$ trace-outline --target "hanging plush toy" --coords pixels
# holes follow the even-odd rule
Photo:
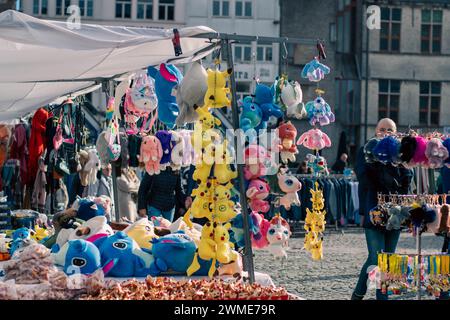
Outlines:
[[[212,115],[211,112],[209,112],[207,108],[203,107],[198,107],[194,105],[195,110],[198,115],[198,123],[202,125],[201,126],[202,131],[206,131],[212,129],[216,126],[220,126],[221,125],[221,121],[217,118]]]
[[[263,214],[254,213],[255,219],[255,225],[257,225],[259,229],[259,232],[251,235],[252,245],[255,249],[262,249],[266,248],[269,244],[268,240],[267,239],[267,234],[270,227],[270,222],[266,219],[265,219]]]
[[[112,120],[114,114],[115,106],[115,99],[114,97],[110,97],[108,101],[108,102],[106,110],[106,119],[108,120]]]
[[[254,144],[251,144],[245,149],[244,154],[245,159],[244,176],[246,180],[255,179],[266,174],[266,166],[265,164],[268,158],[269,160],[266,149],[262,146]]]
[[[443,141],[443,145],[447,150],[449,153],[450,155],[450,138],[448,138]],[[450,157],[448,158],[444,161],[444,162],[447,167],[450,167]]]
[[[276,257],[281,257],[286,259],[287,255],[286,251],[289,245],[288,242],[291,235],[290,227],[287,221],[280,216],[281,215],[277,215],[270,220],[270,226],[267,233],[267,240],[269,244],[268,247],[268,251],[272,253]]]
[[[443,144],[441,139],[437,138],[433,138],[428,141],[427,146],[425,152],[425,154],[428,159],[429,163],[429,167],[432,169],[441,168],[443,165],[444,161],[448,159],[449,157],[449,153],[447,149]]]
[[[267,129],[267,122],[271,116],[276,118],[280,118],[284,115],[280,108],[277,104],[273,103],[274,97],[270,87],[259,83],[256,87],[254,97],[254,102],[259,105],[262,111],[262,120],[260,124],[256,128],[256,130],[263,129]]]
[[[240,127],[249,137],[249,143],[253,143],[257,136],[257,132],[251,133],[253,134],[248,133],[249,130],[254,129],[259,126],[262,120],[262,112],[260,106],[254,102],[252,97],[246,96],[243,101],[239,101],[239,106],[241,107],[240,122]]]
[[[335,121],[335,117],[333,111],[332,113],[331,108],[327,102],[319,95],[313,101],[309,101],[306,105],[306,110],[310,124],[313,126],[317,123],[323,126],[327,125]]]
[[[214,240],[214,229],[217,224],[210,221],[205,223],[202,229],[200,243],[196,251],[193,259],[191,264],[187,270],[187,276],[190,276],[200,269],[199,258],[207,261],[212,260],[212,263],[208,273],[209,277],[212,278],[215,272],[216,268],[216,250],[217,246]]]
[[[395,163],[399,162],[398,158],[400,143],[397,139],[391,136],[388,136],[378,141],[373,150],[373,154],[378,161],[385,164],[390,163]]]
[[[428,166],[429,162],[425,154],[427,143],[427,139],[421,136],[417,136],[415,137],[416,141],[416,147],[414,155],[411,161],[410,160],[410,165],[415,166],[419,166],[426,167]]]
[[[298,140],[297,141],[297,145],[302,145],[307,148],[313,150],[320,150],[326,147],[331,147],[331,141],[328,135],[320,130],[321,129],[310,129],[310,130],[302,134]]]
[[[235,255],[236,252],[231,249],[235,246],[230,242],[230,238],[228,230],[232,227],[230,223],[223,224],[218,223],[214,229],[214,240],[216,244],[216,257],[217,261],[223,264],[227,264],[238,259]]]
[[[262,213],[266,213],[270,210],[270,206],[269,202],[264,200],[269,196],[270,192],[270,188],[268,183],[262,179],[258,178],[250,181],[248,188],[245,195],[249,198],[249,205],[252,211]]]
[[[179,112],[179,108],[176,102],[176,97],[172,95],[175,86],[181,84],[183,77],[179,69],[173,65],[162,63],[159,70],[152,66],[148,68],[148,74],[155,79],[155,87],[158,103],[158,119],[170,129],[171,129],[175,126],[175,122]]]
[[[196,160],[196,164],[195,169],[192,176],[193,180],[199,183],[207,181],[211,174],[211,170],[213,165],[215,161],[216,149],[216,145],[213,143],[211,143],[202,149],[201,158]]]
[[[207,69],[207,82],[208,88],[206,93],[204,97],[204,108],[214,108],[231,107],[231,102],[226,95],[230,93],[230,89],[226,87],[227,78],[231,75],[232,69],[230,68],[225,71]]]
[[[313,175],[317,175],[322,173],[326,175],[329,175],[329,171],[327,166],[327,162],[325,158],[319,155],[316,156],[312,154],[307,154],[306,158],[307,160],[307,166],[312,169]]]
[[[243,248],[245,245],[244,235],[244,231],[243,218],[242,213],[239,213],[232,221],[232,227],[231,229],[233,233],[233,238],[238,248]],[[259,215],[257,212],[252,211],[248,217],[249,228],[251,237],[259,234],[259,222],[260,224]]]
[[[171,131],[171,139],[173,147],[171,154],[170,167],[174,170],[180,170],[183,164],[184,144],[183,137],[176,131]]]
[[[330,68],[324,64],[320,63],[317,57],[316,56],[313,60],[306,64],[301,73],[301,77],[309,79],[309,81],[314,82],[318,82],[324,79],[326,74],[330,74]]]
[[[143,137],[138,158],[141,163],[144,163],[146,172],[150,175],[159,174],[160,172],[160,163],[163,156],[163,152],[160,140],[154,136],[149,135]]]
[[[403,163],[409,163],[412,159],[414,155],[417,146],[417,142],[414,136],[407,136],[402,138],[399,153],[400,158]]]
[[[183,154],[182,165],[183,167],[187,167],[194,163],[194,148],[191,142],[192,135],[192,131],[184,129],[185,130],[181,130],[177,133],[179,133],[183,140],[183,150],[184,150]]]
[[[130,114],[137,117],[142,117],[147,118],[151,112],[152,112],[157,108],[158,104],[157,94],[155,92],[155,82],[152,78],[148,77],[148,74],[144,72],[139,72],[134,80],[132,88],[127,88],[126,93],[124,105],[125,113]]]
[[[289,161],[294,162],[296,158],[295,155],[298,154],[298,150],[295,141],[297,135],[297,131],[294,125],[289,121],[281,124],[278,128],[278,135],[280,139],[280,147],[279,145],[280,156],[283,163],[288,163]]]
[[[297,192],[301,190],[302,186],[300,182],[295,176],[289,175],[285,173],[278,173],[277,178],[278,176],[278,184],[281,190],[287,194],[280,198],[280,206],[284,207],[289,211],[292,205],[300,206],[300,202],[299,197]]]
[[[364,149],[365,161],[368,163],[373,163],[377,161],[377,159],[374,152],[374,148],[378,145],[377,144],[381,140],[375,137],[373,138],[372,138],[364,145]]]
[[[234,207],[234,203],[231,199],[230,201],[231,195],[230,187],[234,186],[230,183],[226,186],[222,185],[219,185],[214,182],[213,190],[214,190],[212,202],[210,206],[212,213],[212,219],[214,222],[223,223],[227,222],[235,217],[237,213],[235,212]]]
[[[196,218],[207,218],[212,221],[212,212],[210,211],[210,207],[212,200],[212,192],[211,188],[212,184],[208,181],[209,182],[202,182],[197,188],[193,190],[191,196],[195,197],[190,208],[187,211],[184,216],[183,221],[190,227],[192,227],[192,223],[189,218],[191,214]]]
[[[302,90],[300,84],[296,81],[290,81],[284,76],[276,79],[271,89],[275,94],[275,102],[282,105],[286,110],[286,116],[289,118],[301,119],[306,117],[306,112],[305,107],[303,102],[303,95]]]
[[[176,124],[179,126],[183,126],[187,123],[192,123],[198,120],[198,114],[195,112],[194,105],[199,106],[203,106],[204,102],[204,98],[208,88],[207,81],[208,74],[200,61],[193,62],[190,68],[186,73],[182,82],[178,85],[176,95],[176,100],[179,107],[179,114],[176,120]]]
[[[308,208],[306,209],[307,213],[305,220],[304,228],[306,232],[304,243],[304,248],[311,253],[313,260],[319,260],[323,258],[323,251],[322,247],[323,237],[322,235],[325,229],[325,218],[326,212],[324,209],[324,202],[323,193],[318,187],[318,182],[315,182],[315,190],[310,189],[312,196],[311,200],[312,202],[312,211]]]
[[[160,130],[155,134],[156,138],[160,141],[162,149],[163,154],[161,159],[160,162],[160,170],[164,170],[170,165],[171,155],[171,154],[174,144],[172,140],[172,136],[170,132],[165,130]]]
[[[151,241],[155,238],[159,238],[155,233],[154,228],[154,224],[146,218],[143,218],[138,220],[123,230],[127,235],[137,242],[140,247],[145,249],[152,250],[152,243]]]
[[[223,143],[216,146],[216,155],[220,155],[216,159],[214,166],[214,175],[218,183],[222,184],[226,184],[233,179],[237,178],[237,172],[231,169],[230,166],[234,159],[231,155],[228,149],[228,142],[226,139]]]

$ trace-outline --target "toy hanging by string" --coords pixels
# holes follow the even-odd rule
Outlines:
[[[316,180],[315,185],[315,189],[310,189],[312,196],[311,200],[312,202],[312,211],[307,208],[307,215],[306,215],[304,228],[306,232],[304,243],[304,249],[311,253],[313,260],[321,260],[323,257],[323,249],[322,245],[323,241],[323,234],[325,227],[326,222],[325,220],[326,210],[324,210],[325,205],[323,195],[323,191],[318,188],[320,186]]]

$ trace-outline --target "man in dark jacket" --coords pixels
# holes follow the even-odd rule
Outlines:
[[[367,163],[364,156],[364,151],[362,147],[358,152],[357,161],[355,168],[356,173],[359,183],[359,188],[358,193],[360,197],[360,213],[363,219],[362,223],[365,229],[366,240],[368,249],[368,258],[362,268],[357,285],[352,295],[352,300],[359,300],[363,298],[366,293],[368,276],[367,270],[369,266],[377,265],[377,253],[384,252],[394,253],[400,236],[400,230],[387,230],[384,228],[374,226],[370,220],[369,213],[371,209],[378,205],[377,193],[387,194],[391,193],[406,194],[409,192],[409,188],[413,175],[412,171],[401,166],[396,167],[391,164],[384,164],[379,162]],[[380,138],[396,132],[396,124],[390,119],[385,118],[379,121],[376,130],[376,135]],[[387,299],[387,295],[382,294],[381,290],[377,290],[377,299],[382,300]]]
[[[174,217],[176,204],[180,207],[185,207],[186,196],[182,193],[180,171],[173,171],[169,166],[167,169],[156,175],[145,174],[141,182],[138,192],[138,213],[140,217],[145,217],[160,216],[172,222]]]

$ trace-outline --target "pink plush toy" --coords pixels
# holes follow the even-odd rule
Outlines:
[[[251,237],[252,243],[252,247],[256,248],[257,249],[261,249],[266,248],[269,244],[268,240],[267,239],[267,233],[270,227],[270,222],[266,219],[265,219],[263,214],[259,214],[254,212],[251,213],[255,215],[257,222],[259,223],[257,223],[259,227],[259,233],[255,235],[252,234]]]
[[[160,162],[163,155],[162,147],[159,139],[154,136],[145,136],[142,140],[139,158],[139,161],[145,164],[146,171],[149,175],[158,174],[160,173]]]
[[[417,144],[414,155],[410,163],[411,165],[427,167],[429,163],[425,153],[427,145],[427,139],[424,139],[426,138],[419,136],[415,137]]]
[[[252,144],[246,148],[244,153],[245,159],[244,176],[246,180],[255,179],[266,174],[266,167],[265,163],[269,158],[266,150],[263,146]]]
[[[431,138],[428,142],[426,147],[425,154],[427,158],[429,161],[429,168],[433,169],[440,168],[443,166],[445,160],[449,157],[449,153],[445,146],[443,144],[441,139],[435,138]]]
[[[246,193],[247,197],[250,199],[249,204],[252,211],[264,213],[268,212],[270,210],[270,206],[268,202],[263,199],[267,198],[270,192],[270,188],[267,182],[261,179],[255,179],[250,181],[248,189]]]
[[[278,257],[287,258],[286,250],[288,247],[288,241],[291,234],[290,227],[287,221],[280,216],[276,216],[271,219],[269,224],[269,228],[267,232],[267,240],[269,243],[268,247],[268,251],[271,252],[274,256]]]
[[[307,148],[313,150],[320,150],[326,147],[330,147],[331,145],[331,141],[328,135],[320,130],[321,129],[310,129],[310,130],[306,132],[301,135],[297,142],[297,145],[302,145]]]
[[[300,206],[300,201],[297,192],[301,190],[302,186],[301,182],[294,176],[281,173],[278,173],[277,178],[278,176],[278,183],[281,190],[287,194],[280,198],[280,205],[285,207],[289,211],[292,205]]]

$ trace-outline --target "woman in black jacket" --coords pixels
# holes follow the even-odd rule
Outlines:
[[[355,169],[359,183],[360,209],[360,213],[365,232],[368,250],[368,258],[362,268],[357,285],[352,295],[352,300],[361,300],[366,293],[368,276],[367,271],[368,267],[372,265],[377,265],[377,255],[380,251],[394,253],[400,236],[400,230],[387,230],[384,228],[374,226],[371,222],[369,216],[369,211],[377,205],[378,202],[377,193],[387,194],[391,193],[406,194],[409,192],[409,188],[413,175],[412,171],[401,166],[395,166],[378,162],[368,163],[365,160],[363,148],[361,148],[358,153]],[[385,118],[379,121],[376,128],[376,135],[381,138],[385,136],[396,132],[396,124],[390,119]],[[387,294],[382,294],[381,290],[377,290],[376,295],[378,300],[387,300]]]
[[[141,182],[138,192],[138,213],[140,217],[145,217],[160,216],[172,222],[174,217],[176,204],[180,207],[185,207],[186,197],[183,193],[181,186],[181,179],[179,171],[173,171],[169,166],[167,169],[156,175],[145,174]]]

